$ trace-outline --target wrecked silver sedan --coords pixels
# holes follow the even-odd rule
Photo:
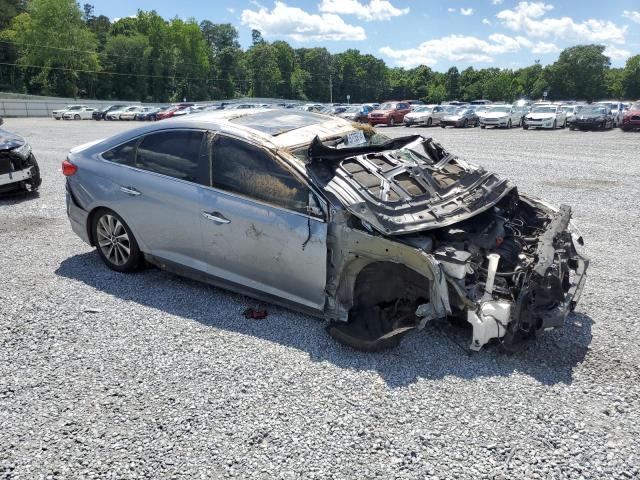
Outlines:
[[[144,127],[72,150],[62,167],[67,179],[67,210],[73,230],[96,250],[108,267],[126,273],[151,263],[167,270],[326,318],[329,333],[338,340],[361,350],[376,350],[396,346],[405,333],[441,318],[462,318],[472,325],[471,349],[478,350],[494,338],[506,345],[562,325],[580,297],[589,261],[578,252],[582,241],[570,228],[571,207],[555,208],[521,193],[507,180],[463,161],[429,138],[415,135],[389,140],[371,128],[310,112],[281,110],[206,112]]]

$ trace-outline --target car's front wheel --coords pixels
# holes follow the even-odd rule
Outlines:
[[[125,273],[137,270],[143,264],[143,258],[137,243],[129,227],[119,215],[112,210],[102,209],[93,216],[92,223],[92,227],[93,239],[99,255],[105,264],[110,268],[116,271]]]
[[[388,122],[388,126],[392,127],[395,126],[395,119],[394,117],[390,117],[389,121]]]
[[[426,125],[427,127],[431,127],[432,125],[432,118],[428,118]]]

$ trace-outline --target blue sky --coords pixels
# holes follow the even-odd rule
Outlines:
[[[562,48],[581,43],[600,43],[605,45],[614,66],[623,66],[628,56],[640,53],[640,0],[576,0],[552,1],[474,0],[219,0],[212,1],[191,0],[87,0],[95,5],[95,14],[105,14],[112,19],[134,15],[138,9],[155,10],[165,18],[179,17],[232,23],[239,29],[241,45],[248,47],[252,27],[261,30],[267,40],[285,39],[295,47],[323,46],[335,53],[352,47],[384,59],[388,65],[409,67],[424,64],[441,71],[455,65],[462,69],[470,65],[481,68],[489,66],[515,68],[532,64],[537,58],[544,64],[554,62]]]

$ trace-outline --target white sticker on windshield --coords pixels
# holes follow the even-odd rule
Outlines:
[[[356,130],[356,131],[349,133],[346,138],[346,145],[358,145],[366,143],[366,140],[364,134],[362,130]]]

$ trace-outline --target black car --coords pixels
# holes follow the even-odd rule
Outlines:
[[[116,105],[111,105],[106,107],[102,109],[97,110],[92,113],[92,118],[98,121],[107,119],[106,118],[106,114],[112,111],[120,109],[125,107],[128,105],[123,104],[120,104]]]
[[[604,105],[588,105],[581,108],[578,113],[576,113],[570,125],[570,130],[580,129],[585,130],[599,129],[604,130],[613,128],[616,123],[610,108]]]
[[[21,190],[34,191],[41,185],[41,179],[39,167],[31,148],[28,142],[22,137],[16,134],[0,129],[0,193],[12,192]]]

